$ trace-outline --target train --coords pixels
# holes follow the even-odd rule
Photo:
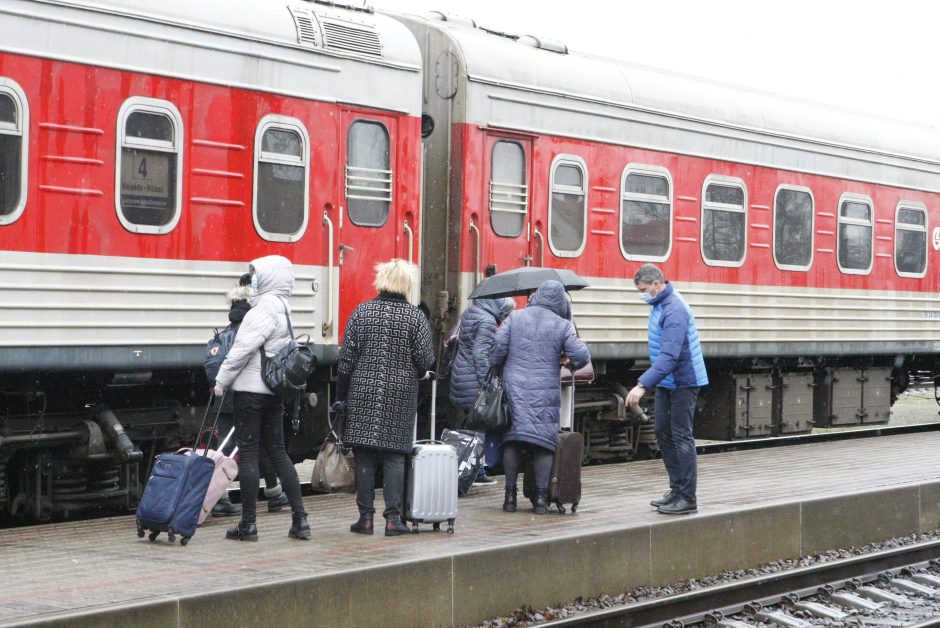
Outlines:
[[[374,264],[397,257],[417,264],[413,302],[426,313],[440,345],[486,272],[533,266],[572,270],[591,285],[571,293],[574,321],[591,350],[596,379],[571,391],[575,404],[563,424],[585,434],[585,460],[641,458],[656,447],[650,426],[623,404],[626,392],[647,364],[647,310],[631,281],[640,264],[657,263],[695,309],[711,384],[701,395],[695,421],[699,438],[740,439],[807,433],[814,427],[886,423],[893,401],[916,379],[934,379],[940,348],[940,273],[932,260],[940,249],[940,131],[568,50],[560,41],[508,33],[440,12],[409,16],[326,0],[250,1],[0,0],[0,524],[68,517],[101,508],[134,508],[156,452],[187,444],[205,414],[210,389],[200,366],[211,331],[226,324],[226,293],[256,256],[283,254],[295,263],[294,329],[311,335],[320,366],[310,380],[299,432],[289,437],[289,452],[299,459],[314,455],[324,437],[344,324],[356,305],[371,297]]]

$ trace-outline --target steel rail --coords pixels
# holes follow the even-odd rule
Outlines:
[[[678,620],[686,624],[703,620],[706,613],[720,611],[726,616],[741,611],[744,604],[758,602],[763,604],[778,603],[784,594],[791,593],[806,595],[813,594],[823,585],[834,584],[841,586],[844,582],[871,574],[940,558],[940,541],[932,541],[804,567],[796,568],[764,576],[744,579],[713,587],[583,614],[538,624],[549,627],[572,626],[619,627],[662,626],[664,622]]]

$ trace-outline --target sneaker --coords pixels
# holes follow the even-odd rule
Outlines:
[[[267,503],[267,512],[278,512],[285,506],[289,504],[289,499],[285,492],[281,492],[280,494],[274,497],[268,498]]]
[[[211,513],[213,517],[223,517],[240,515],[242,511],[241,507],[232,503],[228,497],[226,497],[219,500],[213,507]]]
[[[496,480],[484,473],[478,476],[473,483],[475,485],[482,485],[495,484]]]

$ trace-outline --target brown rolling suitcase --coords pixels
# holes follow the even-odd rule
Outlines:
[[[559,432],[555,451],[549,487],[549,503],[555,504],[560,513],[566,513],[565,504],[571,504],[571,513],[576,512],[581,496],[581,469],[584,445],[583,436],[577,432]],[[523,483],[523,495],[530,500],[534,507],[536,496],[536,487],[534,470],[531,458],[527,461]]]

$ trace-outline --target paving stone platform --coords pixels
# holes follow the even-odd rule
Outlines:
[[[222,538],[232,519],[208,520],[186,547],[137,538],[133,516],[0,530],[0,625],[61,626],[445,626],[475,623],[525,604],[537,607],[584,596],[619,592],[638,585],[657,585],[786,558],[940,528],[940,431],[712,455],[699,458],[699,514],[685,517],[660,516],[647,505],[667,487],[660,460],[584,468],[582,503],[576,515],[502,513],[502,484],[474,488],[472,494],[461,499],[455,535],[432,531],[396,538],[355,536],[347,530],[358,514],[352,494],[305,497],[314,539],[306,542],[289,539],[290,513],[259,514],[260,543],[237,543]]]

